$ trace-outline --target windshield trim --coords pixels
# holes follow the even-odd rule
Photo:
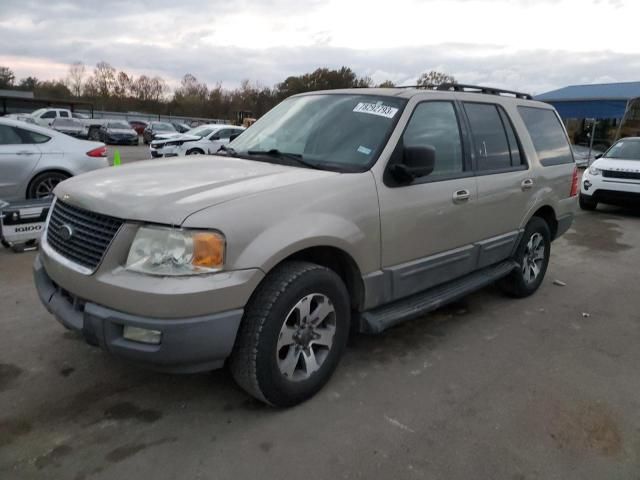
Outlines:
[[[409,99],[387,94],[377,94],[362,92],[339,92],[323,91],[321,92],[306,92],[288,97],[277,105],[298,98],[313,96],[339,96],[362,97],[385,98],[391,98],[399,102],[398,111],[392,120],[385,136],[381,141],[376,149],[372,154],[368,163],[360,165],[352,165],[333,162],[321,162],[317,163],[318,170],[332,171],[342,173],[362,173],[370,170],[375,166],[397,127],[399,122],[409,103]],[[239,158],[274,163],[278,163],[278,157],[258,157],[249,155],[246,151],[238,150],[233,156]],[[300,165],[292,165],[301,168],[311,168]],[[229,146],[233,148],[233,142],[229,142]]]

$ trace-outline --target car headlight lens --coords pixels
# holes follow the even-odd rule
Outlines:
[[[590,174],[595,176],[600,175],[601,170],[597,168],[594,166],[590,166],[589,168],[589,172]]]
[[[222,270],[224,264],[225,248],[225,238],[221,233],[209,231],[186,230],[156,227],[141,227],[138,231],[131,246],[126,263],[126,269],[153,275],[171,276],[203,274],[216,272]]]

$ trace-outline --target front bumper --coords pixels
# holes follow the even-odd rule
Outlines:
[[[81,333],[87,342],[98,346],[114,355],[143,365],[153,369],[176,373],[188,373],[211,370],[221,367],[233,348],[237,331],[243,315],[243,308],[235,309],[213,314],[182,318],[158,318],[129,314],[94,303],[85,301],[62,288],[51,279],[38,256],[35,261],[33,271],[35,284],[40,300],[48,311],[67,328]],[[124,326],[130,326],[161,331],[161,344],[154,345],[129,340],[123,337]]]
[[[602,175],[592,175],[587,168],[584,173],[580,183],[580,190],[582,195],[599,202],[616,205],[640,204],[640,181],[632,179],[621,179],[606,177]]]

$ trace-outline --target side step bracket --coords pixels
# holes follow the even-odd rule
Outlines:
[[[416,318],[428,312],[435,310],[472,292],[482,288],[511,273],[519,265],[511,259],[483,269],[456,280],[435,287],[428,290],[374,309],[364,312],[360,316],[360,331],[364,333],[379,333],[402,322]]]

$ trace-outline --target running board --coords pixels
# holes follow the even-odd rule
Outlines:
[[[518,265],[512,260],[502,262],[467,275],[461,278],[430,289],[426,291],[362,313],[360,317],[360,332],[376,334],[402,322],[416,318],[428,312],[435,310],[468,294],[489,285],[512,272]]]

